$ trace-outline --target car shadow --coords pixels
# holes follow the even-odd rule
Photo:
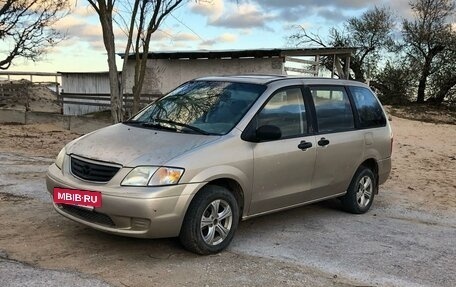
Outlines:
[[[112,256],[114,252],[124,260],[129,261],[129,260],[136,261],[140,258],[144,260],[163,260],[180,258],[180,260],[195,258],[199,256],[185,250],[177,238],[151,239],[132,238],[105,233],[79,224],[71,221],[72,228],[61,230],[71,249],[87,249],[87,245],[95,252],[100,253],[105,256]],[[329,200],[322,202],[304,206],[263,216],[240,222],[235,238],[246,236],[253,225],[256,230],[268,230],[268,232],[274,232],[275,225],[280,231],[280,226],[285,225],[291,225],[297,222],[305,222],[309,220],[307,228],[312,229],[311,223],[313,218],[320,217],[340,216],[344,213],[338,200]],[[249,236],[255,236],[250,233]]]
[[[102,232],[71,221],[72,228],[62,230],[62,236],[66,238],[70,249],[87,249],[87,253],[82,253],[81,256],[89,256],[94,253],[130,264],[153,264],[165,261],[171,264],[196,263],[203,264],[204,256],[200,256],[185,250],[178,238],[148,239],[126,237]],[[341,203],[338,199],[332,199],[265,215],[240,222],[232,243],[225,251],[213,256],[239,256],[247,246],[252,246],[251,243],[273,237],[277,234],[281,233],[285,234],[289,232],[296,233],[306,232],[310,237],[312,233],[318,234],[322,232],[331,232],[331,230],[325,230],[325,226],[336,221],[345,224],[349,222],[366,220],[363,216],[355,215],[343,211]],[[368,213],[372,216],[376,216],[376,209],[375,204]]]

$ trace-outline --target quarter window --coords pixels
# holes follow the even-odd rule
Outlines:
[[[302,135],[307,133],[307,125],[305,109],[302,93],[300,88],[289,88],[278,92],[272,97],[257,116],[256,119],[256,128],[266,125],[273,125],[281,128],[282,138],[288,138]]]
[[[319,132],[327,133],[350,130],[350,129],[354,129],[354,120],[350,102],[344,87],[336,86],[325,86],[323,87],[320,86],[316,87],[310,87],[314,104],[315,105],[318,128]]]
[[[386,124],[386,118],[380,105],[378,101],[372,92],[368,88],[350,86],[349,88],[353,98],[359,117],[359,123],[361,128],[367,128],[385,126]]]

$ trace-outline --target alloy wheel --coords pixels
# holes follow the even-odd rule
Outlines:
[[[363,176],[360,180],[358,190],[356,194],[356,199],[358,203],[358,205],[362,208],[368,206],[372,198],[373,190],[373,184],[372,179],[368,176]]]
[[[230,206],[225,200],[218,199],[211,202],[205,209],[202,216],[201,220],[200,229],[202,237],[205,242],[210,245],[217,245],[221,243],[228,235],[231,229],[233,220],[233,216],[232,211]]]

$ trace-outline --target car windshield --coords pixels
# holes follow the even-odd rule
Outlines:
[[[126,123],[129,124],[136,124],[152,128],[172,130],[172,131],[204,134],[213,135],[223,135],[229,132],[241,119],[260,95],[267,88],[263,85],[244,83],[238,83],[218,81],[192,81],[182,85],[167,95],[154,102]]]

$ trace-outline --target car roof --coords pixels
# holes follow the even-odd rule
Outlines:
[[[297,76],[281,75],[259,74],[244,74],[240,75],[216,76],[205,77],[194,79],[197,81],[221,81],[234,82],[247,83],[267,85],[271,83],[276,82],[296,80],[302,80],[304,84],[315,85],[347,85],[367,87],[367,85],[363,83],[351,80],[336,79],[319,77],[309,77]]]
[[[266,84],[272,81],[288,77],[286,76],[277,75],[257,74],[245,74],[241,75],[218,76],[216,76],[204,77],[195,79],[195,80],[202,81],[221,81],[236,82],[249,83],[262,84]]]

